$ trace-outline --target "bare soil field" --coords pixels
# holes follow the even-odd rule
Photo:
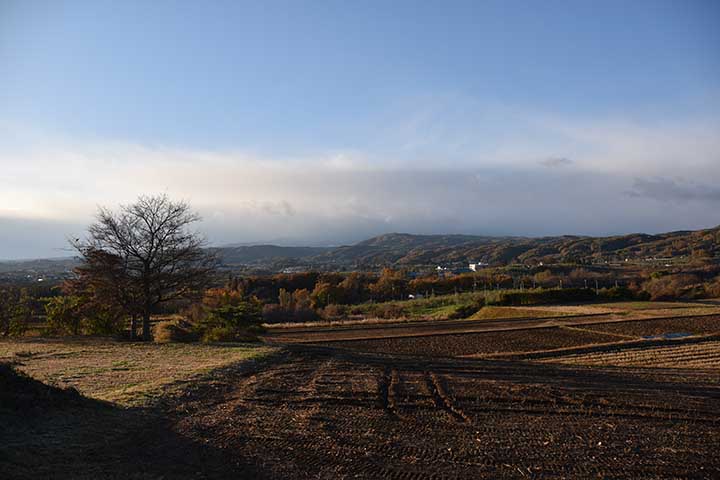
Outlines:
[[[614,333],[638,337],[643,337],[661,335],[672,333],[707,334],[716,333],[720,333],[720,316],[705,316],[701,317],[686,317],[655,319],[612,323],[590,324],[584,326],[584,328],[593,331],[607,333]]]
[[[720,438],[720,392],[717,376],[697,376],[690,381],[681,373],[658,374],[642,370],[622,371],[508,362],[427,359],[355,354],[305,348],[289,350],[281,360],[255,373],[232,378],[223,391],[199,389],[180,400],[185,412],[174,427],[180,434],[234,455],[255,477],[270,478],[675,478],[679,477],[712,478],[720,475],[716,446]]]
[[[336,341],[329,344],[335,347],[369,352],[427,356],[451,357],[501,353],[513,353],[546,350],[590,344],[613,342],[617,341],[617,337],[608,334],[566,329],[559,327],[544,328],[445,335],[431,335],[412,337],[398,337],[361,340]]]

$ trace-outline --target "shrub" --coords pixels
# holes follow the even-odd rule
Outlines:
[[[570,288],[566,289],[540,289],[517,292],[502,292],[487,304],[513,306],[547,304],[577,301],[588,301],[596,298],[596,294],[594,290],[589,288]]]
[[[713,281],[708,283],[705,288],[706,291],[705,294],[708,297],[714,298],[715,297],[720,297],[720,275],[713,280]]]
[[[287,310],[279,304],[265,304],[262,311],[263,321],[269,324],[287,322]]]
[[[202,338],[203,342],[209,343],[218,342],[255,342],[259,341],[257,333],[249,329],[241,330],[237,330],[227,327],[219,327],[211,329],[205,331]]]
[[[90,335],[113,335],[122,332],[125,325],[126,319],[125,315],[120,311],[113,309],[96,309],[82,319],[83,333]]]
[[[49,298],[45,304],[45,309],[49,331],[57,334],[78,335],[82,334],[99,335],[110,335],[118,333],[122,330],[125,318],[120,310],[110,307],[100,306],[74,294]]]
[[[291,309],[290,307],[286,308],[279,304],[268,304],[263,307],[262,312],[263,321],[270,324],[273,323],[296,322],[300,323],[314,321],[318,319],[318,315],[312,308],[306,307],[302,307],[296,304]]]
[[[463,305],[458,305],[455,309],[453,313],[448,316],[449,319],[462,319],[467,318],[476,313],[482,306],[481,304],[465,304]]]
[[[196,328],[202,335],[203,340],[207,342],[220,341],[256,341],[257,337],[253,332],[258,330],[263,319],[262,310],[262,305],[256,298],[246,301],[240,301],[234,300],[232,305],[224,305],[208,309],[206,317]]]
[[[300,322],[309,322],[317,320],[319,317],[316,311],[309,307],[307,308],[296,308],[292,316],[293,321]]]
[[[191,323],[181,320],[169,320],[160,322],[154,327],[153,338],[156,343],[187,343],[197,341],[198,337],[197,333],[193,331]]]
[[[643,289],[650,294],[652,300],[670,300],[680,298],[693,298],[700,294],[692,288],[700,282],[699,278],[695,275],[691,274],[675,274],[673,275],[667,275],[657,278],[652,278],[643,284]]]
[[[61,334],[79,335],[81,330],[82,320],[81,302],[79,297],[71,295],[50,298],[45,305],[46,315],[49,330],[54,333]]]
[[[5,336],[20,336],[24,334],[28,327],[33,315],[32,300],[25,289],[16,289],[11,287],[0,289],[0,335]]]
[[[407,313],[404,306],[394,303],[380,304],[375,310],[375,314],[380,318],[386,319],[403,318],[407,316]]]
[[[206,316],[206,310],[204,306],[200,303],[193,303],[181,311],[180,314],[183,317],[189,322],[193,324],[199,324],[203,321]]]
[[[325,307],[322,311],[321,316],[326,319],[337,319],[346,317],[349,309],[346,305],[330,304]]]
[[[238,335],[239,332],[235,329],[228,327],[216,327],[208,329],[203,333],[202,340],[207,343],[214,342],[230,342],[237,341]]]
[[[617,286],[619,287],[604,288],[599,291],[599,297],[603,299],[612,300],[616,300],[639,299],[638,294],[627,287]]]

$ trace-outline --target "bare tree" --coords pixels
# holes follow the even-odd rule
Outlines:
[[[90,289],[96,298],[104,298],[123,307],[134,321],[138,316],[142,318],[142,335],[144,340],[150,340],[150,316],[161,303],[189,297],[204,288],[217,264],[215,256],[206,249],[204,237],[189,230],[189,226],[201,218],[189,208],[187,202],[173,202],[165,195],[153,196],[141,196],[134,204],[121,206],[117,213],[100,207],[97,217],[97,222],[89,226],[87,240],[77,240],[72,243],[82,256],[83,265],[78,268],[74,286],[80,289]]]

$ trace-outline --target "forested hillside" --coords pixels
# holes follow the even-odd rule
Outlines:
[[[495,265],[514,263],[588,263],[629,259],[660,258],[710,258],[720,256],[720,226],[712,229],[675,232],[654,235],[640,234],[606,237],[592,237],[570,236],[534,238],[516,237],[493,237],[458,235],[429,235],[387,234],[364,241],[352,246],[339,247],[312,258],[313,263],[353,264],[360,265],[409,265],[479,261]]]

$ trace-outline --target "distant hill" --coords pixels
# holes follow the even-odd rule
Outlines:
[[[655,235],[639,234],[605,237],[566,236],[533,238],[517,237],[494,237],[459,235],[414,235],[397,233],[382,235],[351,246],[335,248],[314,258],[317,263],[369,265],[389,265],[404,266],[482,261],[493,265],[513,263],[534,263],[585,262],[644,258],[649,257],[720,257],[720,226],[716,228],[696,231],[681,231]]]
[[[374,269],[386,266],[407,267],[423,265],[464,264],[472,262],[484,262],[494,266],[515,263],[550,263],[621,261],[626,259],[695,257],[720,259],[720,227],[695,231],[680,231],[654,235],[640,233],[607,237],[565,236],[532,238],[522,237],[498,237],[463,235],[418,235],[402,233],[393,233],[377,236],[350,246],[330,247],[294,247],[271,245],[234,246],[214,248],[224,265],[232,267],[242,265],[273,271],[292,265],[329,270],[336,268]],[[0,276],[18,278],[45,276],[60,277],[67,274],[79,262],[74,258],[14,261],[0,262]]]
[[[79,265],[79,260],[75,257],[60,257],[62,258],[19,260],[12,260],[0,261],[0,283],[29,284],[41,282],[45,282],[49,284],[54,284],[68,277],[73,269]]]
[[[0,273],[24,271],[32,271],[45,272],[60,273],[68,271],[78,266],[79,262],[78,257],[57,257],[59,258],[39,259],[7,260],[0,260]]]
[[[290,247],[271,245],[250,245],[248,246],[238,246],[222,247],[217,249],[222,263],[226,265],[246,265],[261,264],[275,261],[293,259],[300,259],[317,256],[326,252],[331,249],[328,247]]]

